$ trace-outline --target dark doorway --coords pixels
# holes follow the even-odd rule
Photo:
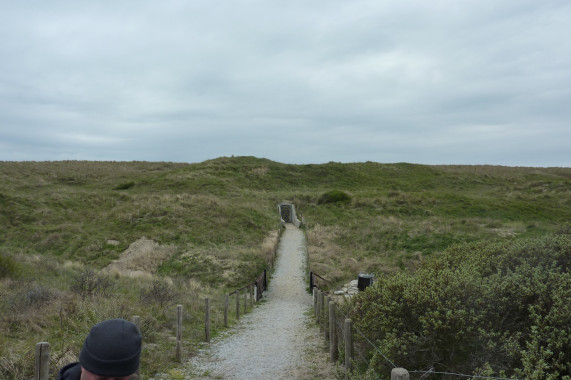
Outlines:
[[[282,205],[280,207],[281,217],[285,223],[290,223],[292,222],[292,206],[290,205]]]

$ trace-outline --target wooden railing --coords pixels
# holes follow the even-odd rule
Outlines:
[[[309,279],[310,291],[312,291],[316,286],[319,290],[320,289],[324,286],[319,284],[321,283],[329,284],[329,281],[323,277],[312,271],[310,271]]]
[[[236,309],[235,310],[235,316],[238,321],[240,317],[242,304],[240,300],[243,296],[243,313],[246,314],[248,309],[253,310],[254,302],[258,302],[262,297],[264,291],[267,290],[267,270],[264,269],[255,280],[247,285],[232,292],[224,295],[224,327],[228,328],[229,304],[230,296],[235,296]],[[49,380],[50,356],[50,344],[47,342],[41,342],[36,344],[35,357],[35,365],[34,380]],[[176,344],[174,347],[176,360],[181,362],[183,355],[183,305],[176,305],[176,331],[175,329]],[[210,342],[211,332],[210,324],[211,304],[210,300],[207,296],[204,300],[204,342]],[[133,316],[132,321],[140,330],[139,324],[140,316]]]

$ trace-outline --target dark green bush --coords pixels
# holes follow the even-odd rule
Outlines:
[[[354,300],[354,318],[357,328],[377,344],[384,353],[400,366],[412,370],[434,367],[436,371],[486,375],[501,374],[503,370],[510,370],[504,374],[533,379],[559,379],[571,373],[571,272],[571,238],[568,234],[526,240],[497,243],[463,245],[452,247],[442,254],[430,257],[415,274],[399,273],[393,276],[381,277],[371,289],[358,295]],[[383,360],[374,360],[379,374],[391,373]]]
[[[333,190],[323,194],[318,200],[318,204],[336,203],[341,202],[347,202],[351,200],[351,196],[346,193],[342,191],[337,190]]]
[[[17,263],[10,257],[0,254],[0,278],[11,277],[16,277],[20,274],[20,269]]]
[[[118,185],[114,187],[114,190],[126,190],[134,187],[135,186],[135,182],[134,181],[130,181],[130,182],[123,183]]]

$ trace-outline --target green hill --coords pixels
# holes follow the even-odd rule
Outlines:
[[[253,157],[225,157],[194,164],[138,162],[0,162],[0,356],[7,358],[0,365],[0,377],[29,376],[30,350],[38,340],[54,341],[53,352],[64,360],[78,350],[85,332],[94,321],[111,316],[153,315],[145,318],[144,333],[160,347],[144,360],[148,374],[168,367],[173,361],[159,343],[162,332],[172,328],[164,307],[179,302],[190,305],[190,314],[199,313],[196,298],[206,295],[220,295],[249,281],[267,265],[266,257],[279,227],[277,204],[285,200],[294,202],[307,227],[310,268],[328,279],[332,288],[354,278],[358,272],[385,274],[400,272],[413,273],[423,260],[456,244],[513,240],[560,233],[568,234],[571,217],[571,168],[524,168],[485,166],[433,166],[406,164],[340,163],[289,165]],[[120,260],[135,242],[145,242],[154,252],[139,264],[147,273],[136,278],[121,272]],[[87,293],[77,288],[88,278],[101,286]],[[190,346],[200,339],[200,327],[191,325]],[[326,194],[342,194],[344,201],[323,201]],[[148,296],[166,288],[162,300]]]

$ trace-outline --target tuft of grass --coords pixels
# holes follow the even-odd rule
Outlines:
[[[20,268],[14,259],[10,257],[0,253],[0,279],[5,278],[14,278],[19,276],[20,272]]]
[[[323,194],[318,200],[318,204],[338,203],[341,202],[348,202],[352,199],[351,198],[347,193],[339,190],[333,190]]]
[[[113,188],[115,190],[125,190],[133,188],[135,186],[135,182],[134,181],[130,181],[128,182],[122,183],[118,185]]]

